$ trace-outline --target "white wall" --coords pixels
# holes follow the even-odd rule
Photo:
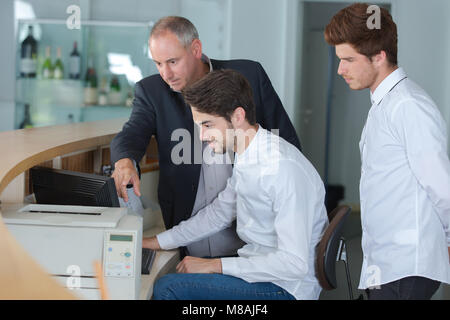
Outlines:
[[[298,33],[298,1],[292,0],[230,0],[229,7],[229,18],[227,34],[227,59],[250,59],[258,61],[262,64],[291,119],[294,119],[295,107],[295,82],[298,59],[296,55]]]
[[[446,0],[431,0],[427,1],[415,0],[398,0],[393,2],[393,19],[397,23],[399,39],[399,65],[404,67],[409,77],[423,87],[436,103],[443,115],[447,123],[447,127],[450,128],[450,63],[449,59],[450,53],[450,21],[448,17],[450,10],[450,1]]]

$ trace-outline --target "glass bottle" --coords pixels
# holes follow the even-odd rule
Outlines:
[[[97,77],[95,69],[93,66],[93,61],[91,57],[88,62],[88,67],[86,73],[85,79],[84,98],[84,103],[87,105],[93,105],[97,104],[98,97],[97,82]]]
[[[21,50],[20,73],[20,77],[28,77],[32,78],[36,77],[37,61],[37,48],[38,44],[33,35],[33,27],[29,25],[28,30],[28,36],[24,40],[21,45]]]
[[[118,77],[115,75],[113,76],[112,77],[110,83],[110,89],[108,97],[109,99],[110,104],[114,105],[118,105],[121,104],[121,89]]]
[[[43,64],[42,71],[42,77],[45,79],[51,79],[53,76],[53,67],[51,61],[51,49],[48,45],[45,50],[46,54],[45,55],[46,57]]]
[[[69,78],[72,79],[79,79],[80,77],[80,67],[81,65],[80,60],[81,58],[79,53],[77,49],[77,43],[75,40],[73,47],[73,49],[70,55],[69,64]]]
[[[61,60],[61,49],[59,46],[57,49],[57,58],[54,67],[53,75],[55,79],[63,79],[64,75],[64,69],[63,64]]]
[[[33,126],[33,124],[31,120],[30,110],[30,106],[29,104],[25,104],[25,107],[24,118],[22,122],[19,127],[21,129],[32,128]]]

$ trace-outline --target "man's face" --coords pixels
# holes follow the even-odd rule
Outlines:
[[[149,46],[152,57],[161,76],[166,83],[175,91],[180,91],[188,85],[194,82],[195,72],[195,62],[197,58],[195,56],[196,52],[194,52],[192,44],[186,48],[185,48],[174,33],[168,31],[160,35],[152,37],[149,41]]]
[[[356,90],[360,90],[372,87],[377,79],[378,72],[371,60],[364,55],[357,52],[350,44],[345,43],[343,44],[336,45],[336,54],[340,61],[337,73],[344,78],[351,89]]]
[[[215,153],[223,154],[228,150],[234,150],[234,144],[233,127],[231,123],[222,117],[199,112],[195,108],[191,108],[193,116],[194,122],[198,125],[200,132],[200,137],[201,141],[205,141],[209,143],[209,146],[213,149]]]

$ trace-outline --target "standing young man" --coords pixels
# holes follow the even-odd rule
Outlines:
[[[450,164],[447,153],[447,139],[446,126],[438,109],[426,92],[408,78],[404,70],[397,65],[397,27],[388,11],[380,8],[380,28],[369,27],[368,21],[372,14],[367,4],[356,3],[338,12],[325,29],[325,40],[336,48],[336,54],[340,60],[338,72],[354,91],[369,88],[372,105],[361,137],[360,146],[362,164],[360,186],[361,216],[363,233],[362,246],[364,255],[359,288],[366,289],[369,299],[430,299],[442,282],[450,283],[449,249],[450,245]]]
[[[231,70],[216,70],[183,91],[183,96],[192,109],[194,121],[200,128],[200,138],[209,144],[215,153],[236,152],[232,175],[225,188],[212,203],[187,220],[155,237],[144,239],[143,246],[155,250],[177,248],[208,236],[228,226],[236,218],[238,235],[246,244],[238,251],[239,257],[208,259],[185,257],[177,267],[178,273],[166,275],[154,285],[154,299],[211,299],[215,300],[242,299],[318,299],[321,290],[315,275],[315,249],[328,222],[324,201],[324,187],[319,175],[311,164],[294,145],[264,129],[256,120],[252,91],[248,81],[238,72]]]
[[[171,16],[162,18],[153,26],[149,40],[149,48],[159,73],[145,78],[136,84],[132,113],[129,120],[111,143],[111,160],[115,168],[113,175],[119,195],[127,200],[126,184],[132,183],[136,194],[140,195],[139,178],[133,162],[139,162],[145,152],[152,135],[157,139],[160,172],[158,190],[158,198],[166,228],[170,228],[187,219],[214,200],[219,192],[225,188],[226,182],[232,171],[231,164],[205,164],[202,160],[203,150],[209,147],[198,142],[198,135],[194,131],[194,124],[190,107],[184,101],[180,92],[183,88],[194,83],[213,70],[227,68],[239,71],[248,79],[253,90],[257,121],[267,129],[279,129],[279,135],[300,149],[300,144],[293,126],[279,98],[262,66],[257,62],[246,60],[238,60],[222,61],[210,59],[202,53],[202,44],[195,26],[188,20],[182,17]],[[245,244],[236,236],[235,223],[230,227],[201,241],[191,244],[182,250],[181,254],[202,257],[208,257],[235,255],[237,250]],[[177,146],[184,143],[188,145],[181,157],[189,159],[180,163],[173,159]],[[178,135],[179,131],[188,132],[188,141]]]

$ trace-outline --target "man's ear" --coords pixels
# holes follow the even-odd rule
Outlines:
[[[379,53],[375,54],[372,58],[372,62],[378,67],[382,66],[383,64],[387,62],[387,56],[385,51],[383,50],[382,49]]]
[[[202,44],[200,40],[198,39],[194,39],[191,44],[191,51],[195,58],[200,59],[201,59],[202,55]]]
[[[232,124],[236,127],[238,127],[242,126],[242,125],[245,120],[246,113],[243,107],[237,107],[233,112],[231,119]]]

